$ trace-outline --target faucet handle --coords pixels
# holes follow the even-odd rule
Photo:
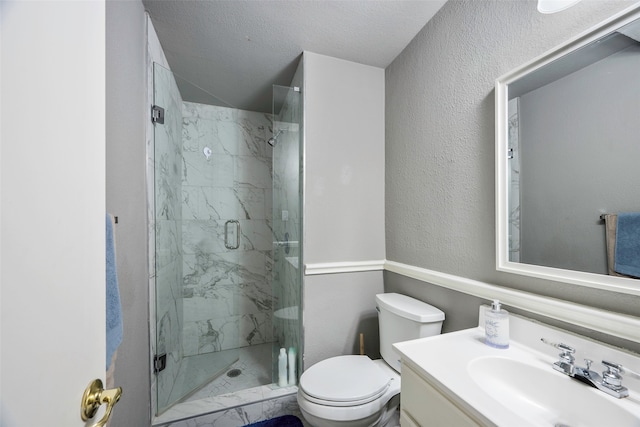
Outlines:
[[[540,338],[541,341],[546,344],[559,349],[563,351],[571,354],[575,353],[575,349],[566,344],[562,343],[558,343],[552,342],[550,341],[545,338]]]
[[[602,363],[608,370],[612,372],[619,373],[623,372],[623,367],[621,364],[617,364],[609,361],[603,360]]]
[[[544,338],[540,340],[546,344],[561,350],[561,352],[559,355],[560,360],[554,363],[553,366],[554,369],[562,373],[573,377],[575,373],[575,367],[574,363],[575,359],[573,355],[575,353],[575,349],[563,343],[554,343],[549,341]]]
[[[630,374],[640,379],[640,373],[637,372],[627,367],[624,367],[623,365],[603,360],[602,363],[607,369],[607,373],[618,374]]]
[[[555,346],[563,352],[563,354],[570,355],[574,354],[576,350],[574,348],[567,345],[563,343],[560,343]]]
[[[602,362],[606,369],[602,374],[603,380],[604,385],[614,390],[622,389],[622,378],[620,374],[624,372],[622,365],[604,360]]]
[[[541,341],[546,344],[561,350],[562,353],[559,355],[562,359],[573,362],[574,358],[572,355],[577,351],[572,347],[566,344],[562,343],[556,343],[549,341],[545,338],[541,338]]]

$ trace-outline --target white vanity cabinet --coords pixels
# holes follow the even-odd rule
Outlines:
[[[623,373],[623,384],[629,391],[629,398],[618,398],[555,370],[553,365],[558,359],[558,349],[547,343],[562,343],[576,349],[577,357],[614,361],[632,371],[640,372],[640,356],[598,342],[594,340],[512,314],[510,318],[511,341],[508,349],[497,349],[484,344],[484,328],[474,328],[393,344],[402,362],[401,377],[401,427],[503,426],[534,427],[561,425],[591,427],[611,426],[624,427],[640,427],[640,379]]]
[[[424,426],[435,427],[439,426],[446,427],[454,426],[458,427],[477,426],[481,425],[465,413],[453,402],[440,392],[424,378],[404,362],[402,368],[401,403],[401,427],[420,427]]]

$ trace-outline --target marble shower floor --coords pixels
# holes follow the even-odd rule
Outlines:
[[[186,401],[196,400],[239,391],[269,384],[272,382],[272,374],[271,370],[272,362],[272,343],[256,345],[240,348],[239,355],[239,360],[232,365],[221,375],[191,395]],[[233,377],[228,376],[226,373],[237,369],[241,371],[240,375]]]
[[[296,393],[298,388],[294,386],[280,388],[272,384],[272,343],[240,348],[239,360],[226,370],[240,369],[242,373],[235,377],[229,377],[224,373],[189,396],[181,402],[174,405],[154,419],[153,425],[162,425],[172,421],[183,420],[199,415],[251,404]]]

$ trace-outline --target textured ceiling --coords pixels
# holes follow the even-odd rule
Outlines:
[[[303,50],[382,68],[386,68],[443,5],[447,0],[246,0],[214,1],[142,0],[149,13],[171,68],[176,75],[183,97],[187,100],[212,103],[211,96],[217,99],[217,104],[255,111],[271,112],[272,84],[289,85]]]

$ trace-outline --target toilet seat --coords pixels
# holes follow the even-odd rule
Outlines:
[[[365,356],[337,356],[312,366],[304,372],[300,379],[297,397],[297,402],[302,413],[306,420],[314,419],[316,423],[311,425],[330,426],[334,427],[336,423],[359,427],[364,427],[376,425],[387,409],[391,412],[395,411],[395,407],[387,408],[387,403],[400,393],[401,384],[400,375],[382,360],[372,360]],[[381,381],[382,385],[373,381],[374,386],[368,387],[361,385],[373,379]],[[333,389],[342,400],[338,401],[332,396],[326,396]],[[315,390],[314,385],[319,383],[324,384],[325,389],[321,387]],[[308,389],[316,394],[316,396],[307,394]],[[323,395],[326,399],[319,398],[317,395]],[[349,366],[343,370],[340,366]],[[361,373],[355,374],[355,369]]]
[[[344,407],[362,405],[378,399],[388,391],[392,379],[367,356],[338,356],[320,362],[305,371],[300,380],[299,389],[308,401],[322,405]]]

